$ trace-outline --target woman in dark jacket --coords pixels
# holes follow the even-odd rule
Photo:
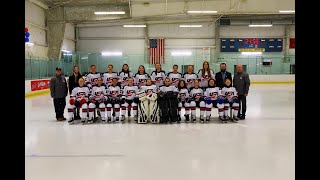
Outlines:
[[[79,73],[79,68],[78,66],[74,66],[73,71],[73,75],[70,76],[68,80],[69,93],[70,95],[72,91],[75,87],[79,86],[78,81],[80,80],[78,79],[82,77],[82,76],[80,72]]]

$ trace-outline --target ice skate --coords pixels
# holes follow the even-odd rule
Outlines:
[[[206,122],[209,122],[210,120],[210,116],[207,116],[206,118]]]
[[[200,116],[200,122],[203,123],[204,123],[204,119],[203,116]]]
[[[111,117],[107,117],[109,118],[107,119],[108,123],[111,123]]]
[[[188,122],[190,121],[189,116],[190,115],[184,115],[185,117],[185,121]]]
[[[192,122],[195,123],[196,121],[196,116],[194,115],[192,115]]]
[[[118,116],[117,118],[116,116],[116,120],[114,121],[119,122],[120,121]]]
[[[180,123],[181,120],[181,116],[178,116],[177,121],[177,123]]]
[[[233,121],[236,122],[240,119],[236,116],[233,116]]]
[[[125,120],[125,116],[123,115],[121,115],[121,122],[125,123],[124,122]]]
[[[74,122],[74,118],[72,116],[72,119],[71,117],[69,121],[68,119],[68,123],[70,124],[73,124]]]

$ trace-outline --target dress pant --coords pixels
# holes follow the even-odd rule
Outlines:
[[[239,108],[238,117],[243,116],[245,116],[246,112],[247,105],[246,104],[246,96],[242,95],[238,95],[239,103]]]
[[[53,99],[54,105],[56,116],[57,120],[59,118],[63,118],[64,111],[66,104],[66,98],[55,98]]]

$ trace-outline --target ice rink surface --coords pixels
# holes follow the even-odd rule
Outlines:
[[[294,163],[295,105],[295,91],[294,84],[288,85],[252,85],[247,100],[247,113],[246,120],[235,123],[230,122],[226,124],[218,123],[217,110],[214,110],[210,123],[200,124],[198,120],[196,124],[188,123],[165,125],[127,123],[123,124],[111,124],[69,125],[66,121],[58,123],[55,119],[53,104],[49,94],[34,97],[26,98],[25,156],[26,180],[159,180],[269,180],[293,180],[295,171]]]

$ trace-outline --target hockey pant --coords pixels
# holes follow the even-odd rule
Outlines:
[[[157,98],[157,94],[153,93],[152,95],[148,95],[148,96],[144,93],[139,95],[138,114],[138,123],[146,123],[149,121],[153,123],[159,123],[160,121],[159,111],[158,107]]]
[[[199,101],[191,101],[190,103],[191,115],[193,120],[196,119],[196,107],[199,107],[200,109],[200,119],[203,119],[203,117],[205,113],[206,108],[205,103],[201,98]]]
[[[126,115],[126,108],[128,111],[128,117],[130,117],[130,112],[132,108],[133,110],[133,115],[136,116],[137,114],[138,108],[138,104],[133,101],[135,100],[125,100],[125,103],[123,104],[121,104],[121,115]]]
[[[74,113],[76,109],[77,108],[81,108],[81,111],[80,116],[82,120],[86,120],[87,118],[88,105],[87,103],[81,104],[80,105],[80,101],[76,100],[75,101],[74,105],[73,105],[69,103],[68,108],[68,115],[69,119],[74,119]]]
[[[231,106],[233,110],[233,116],[237,116],[238,115],[239,107],[239,101],[237,97],[234,97],[230,99],[225,98],[224,101],[224,116],[227,116],[225,117],[229,116],[229,110]]]
[[[95,110],[98,107],[100,111],[101,119],[104,120],[105,120],[105,108],[106,110],[105,104],[104,102],[100,102],[100,103],[97,101],[93,102],[90,102],[89,105],[89,120],[92,120],[94,118]]]
[[[119,100],[108,100],[107,103],[107,108],[106,106],[107,112],[107,117],[108,119],[111,118],[111,110],[112,108],[115,115],[116,118],[119,118],[120,116],[120,104]]]

